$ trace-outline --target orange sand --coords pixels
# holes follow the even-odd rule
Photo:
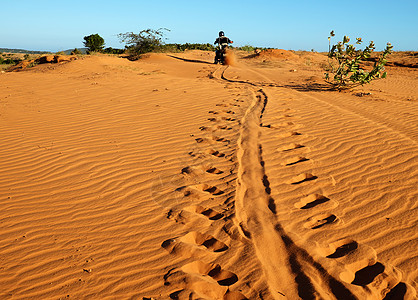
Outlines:
[[[388,66],[388,78],[350,92],[325,92],[322,77],[326,56],[315,53],[296,53],[280,50],[252,55],[237,52],[234,66],[212,65],[213,53],[194,51],[178,54],[152,54],[134,62],[112,56],[88,56],[69,62],[41,65],[18,72],[0,74],[0,224],[0,299],[381,299],[415,299],[418,271],[417,247],[418,111],[418,79],[416,67]]]

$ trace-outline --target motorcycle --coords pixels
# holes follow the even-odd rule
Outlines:
[[[215,64],[219,63],[223,65],[226,64],[226,60],[228,45],[227,43],[223,43],[218,45],[216,52]]]

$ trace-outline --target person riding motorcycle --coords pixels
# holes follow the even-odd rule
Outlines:
[[[213,63],[217,64],[219,62],[223,63],[223,55],[225,55],[225,50],[229,45],[233,43],[234,42],[227,37],[226,37],[223,31],[220,31],[219,33],[219,37],[215,40],[214,45],[219,44],[219,48],[216,50],[215,57],[215,62]]]

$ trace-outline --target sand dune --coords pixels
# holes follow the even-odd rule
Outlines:
[[[399,299],[415,299],[417,286],[417,184],[418,174],[417,83],[416,68],[388,66],[389,77],[348,93],[321,90],[324,57],[315,53],[293,53],[281,50],[252,55],[236,52],[233,66],[212,65],[213,53],[193,51],[178,54],[151,54],[136,62],[112,56],[89,56],[70,62],[41,65],[19,72],[1,74],[0,105],[0,218],[0,299]]]

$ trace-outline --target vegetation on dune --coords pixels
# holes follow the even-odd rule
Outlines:
[[[109,54],[122,54],[126,51],[123,49],[118,49],[110,47],[105,48],[102,52],[102,53]]]
[[[232,48],[243,51],[250,52],[262,51],[265,50],[272,49],[274,48],[257,47],[255,47],[251,45],[243,45],[245,46],[237,47],[230,47]]]
[[[99,52],[103,50],[105,43],[104,39],[98,34],[92,34],[88,36],[86,36],[84,37],[84,41],[83,43],[85,47],[87,47],[89,52]]]
[[[350,40],[348,36],[344,36],[343,41],[331,46],[331,37],[336,36],[332,30],[328,38],[329,42],[328,63],[329,61],[330,72],[325,72],[325,81],[331,85],[333,89],[341,90],[354,88],[354,87],[366,84],[375,79],[380,78],[386,78],[387,74],[384,70],[384,67],[387,62],[387,57],[392,51],[393,46],[389,43],[385,49],[379,57],[374,63],[373,67],[369,71],[363,68],[367,65],[364,63],[369,60],[375,48],[374,42],[372,40],[364,50],[357,50],[354,45],[349,44]],[[356,42],[357,46],[362,43],[362,39],[357,37]]]
[[[75,48],[71,53],[71,55],[81,55],[82,53],[79,49]]]
[[[209,43],[189,43],[181,44],[175,43],[173,44],[168,44],[164,45],[163,50],[167,51],[178,52],[182,52],[188,50],[194,50],[211,51],[215,51],[215,46]]]
[[[158,52],[162,50],[164,43],[165,35],[164,31],[170,31],[165,28],[161,28],[156,30],[150,29],[141,30],[138,34],[131,32],[124,33],[118,34],[120,41],[126,44],[126,49],[128,53],[132,56],[138,56],[145,53],[154,52]]]
[[[21,60],[19,60],[12,58],[6,58],[2,56],[0,56],[0,64],[10,65],[14,64],[13,65],[20,61]]]

